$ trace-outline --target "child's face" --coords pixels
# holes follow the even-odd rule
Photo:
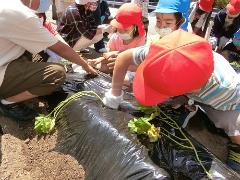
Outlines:
[[[123,30],[121,29],[117,29],[117,31],[118,33],[124,35],[122,34],[128,35],[129,38],[126,38],[129,40],[133,38],[134,28],[134,26],[132,26],[128,28]]]
[[[174,15],[175,14],[168,14],[156,13],[156,26],[159,28],[170,28],[173,30],[171,31],[177,30],[177,21]]]
[[[128,28],[123,30],[124,29],[117,29],[118,32],[122,34],[126,33],[131,34],[134,28],[133,26],[132,26]]]

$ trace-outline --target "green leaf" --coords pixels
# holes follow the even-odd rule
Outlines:
[[[147,115],[149,115],[153,113],[157,112],[161,109],[157,106],[148,106],[138,105],[138,110],[139,110]]]
[[[238,68],[240,68],[240,66],[239,62],[235,61],[231,62],[230,64]]]
[[[35,121],[34,128],[38,133],[48,133],[52,131],[54,126],[55,126],[55,119],[49,116],[47,116],[43,114],[39,114],[39,116],[35,117]]]
[[[128,126],[130,129],[130,131],[138,134],[147,134],[148,131],[151,127],[151,125],[148,121],[149,118],[142,117],[140,118],[134,118],[134,119],[129,121]]]

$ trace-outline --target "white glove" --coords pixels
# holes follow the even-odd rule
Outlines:
[[[218,39],[215,37],[211,37],[209,38],[209,42],[212,46],[212,49],[215,49],[217,47],[217,43]]]
[[[120,106],[119,105],[123,99],[123,91],[122,91],[120,96],[116,96],[112,95],[112,89],[108,90],[105,94],[105,98],[104,96],[103,101],[104,105],[114,109],[116,109]]]

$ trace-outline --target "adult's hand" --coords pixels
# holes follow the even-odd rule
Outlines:
[[[59,41],[57,43],[49,47],[49,49],[56,53],[65,59],[69,60],[70,61],[83,67],[84,71],[85,70],[89,73],[96,75],[98,73],[90,66],[89,66],[87,62],[80,56],[70,47],[63,43]]]
[[[112,71],[115,63],[112,61],[114,61],[116,60],[106,59],[104,57],[100,57],[100,58],[89,60],[88,59],[88,64],[103,72],[107,73],[111,73]],[[112,64],[113,62],[114,64]]]

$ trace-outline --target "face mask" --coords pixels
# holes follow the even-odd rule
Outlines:
[[[40,13],[43,13],[47,11],[52,3],[52,0],[39,0],[39,6],[37,10],[36,11]]]
[[[155,31],[159,34],[161,38],[171,33],[172,31],[172,29],[170,28],[158,28],[156,25],[155,27]]]
[[[233,44],[236,46],[240,46],[240,40],[233,40]]]
[[[121,33],[117,32],[118,36],[123,40],[130,40],[131,38],[131,36],[127,33]]]

